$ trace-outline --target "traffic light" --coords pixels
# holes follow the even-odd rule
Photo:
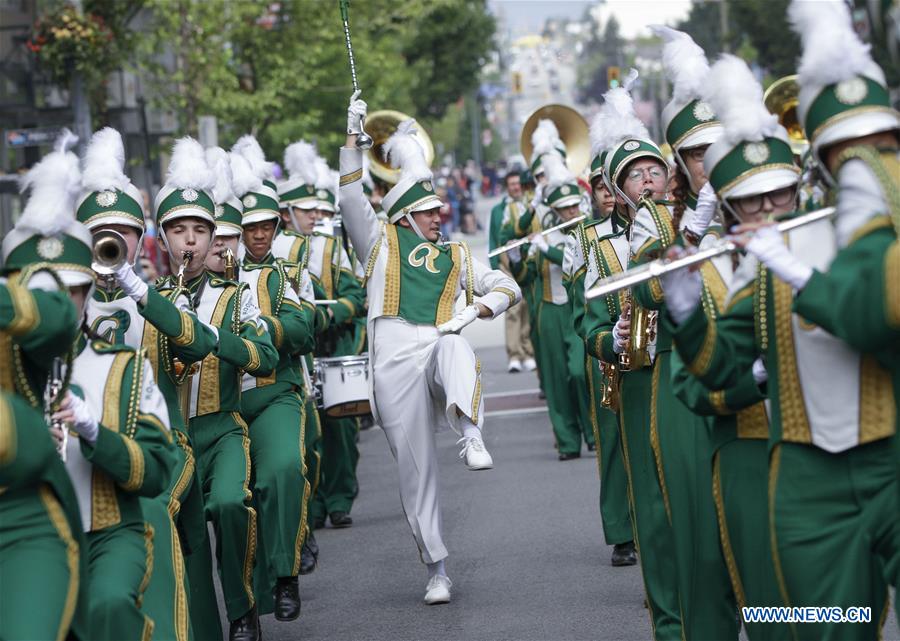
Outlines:
[[[615,66],[611,66],[607,68],[607,72],[608,88],[612,89],[618,87],[620,84],[620,68]]]
[[[517,94],[522,94],[522,73],[517,71],[513,72],[512,79],[513,92]]]

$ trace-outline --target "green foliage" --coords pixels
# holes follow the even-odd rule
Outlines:
[[[143,41],[140,58],[154,85],[149,93],[160,106],[179,113],[181,133],[194,133],[198,115],[216,115],[220,125],[220,142],[227,146],[245,132],[255,133],[271,159],[279,159],[284,146],[301,138],[317,142],[320,152],[334,162],[343,140],[347,101],[353,90],[338,1],[286,0],[274,4],[265,0],[146,0],[154,19]],[[349,17],[359,83],[371,111],[392,108],[423,118],[423,125],[442,116],[447,106],[478,85],[478,65],[491,47],[494,21],[486,15],[484,0],[359,0],[351,3]]]
[[[746,58],[749,62],[758,64],[774,77],[795,73],[800,51],[800,42],[787,23],[787,8],[790,0],[746,0],[727,2],[726,34],[722,33],[722,3],[705,0],[693,0],[690,12],[686,20],[679,24],[678,28],[690,34],[712,59],[723,50],[732,51]]]

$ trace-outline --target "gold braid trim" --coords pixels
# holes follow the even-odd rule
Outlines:
[[[68,521],[57,498],[48,485],[40,484],[39,495],[51,522],[66,547],[66,559],[69,575],[65,603],[60,618],[60,623],[56,637],[57,641],[62,641],[66,638],[75,610],[80,581],[79,546],[72,534]]]
[[[503,294],[507,296],[509,300],[509,307],[513,306],[516,302],[516,298],[515,293],[507,288],[503,287],[496,287],[490,291],[498,293]]]
[[[738,606],[742,608],[746,606],[746,596],[731,543],[723,497],[721,476],[720,451],[714,454],[713,463],[713,497],[719,528],[721,546],[727,569]]]
[[[696,376],[700,376],[706,373],[710,366],[715,349],[717,334],[716,322],[706,317],[706,329],[703,342],[697,355],[692,362],[687,365],[688,370]]]
[[[248,363],[242,368],[248,372],[254,372],[260,367],[260,360],[256,346],[253,342],[243,338],[241,339],[248,353]]]
[[[340,177],[339,186],[342,187],[346,185],[361,179],[363,174],[362,168],[355,171]]]
[[[0,397],[0,465],[5,465],[10,463],[15,459],[17,447],[17,443],[15,425],[15,416],[9,402],[6,398]]]
[[[472,401],[472,413],[471,417],[473,424],[478,425],[478,421],[479,411],[482,395],[481,366],[480,359],[476,358],[476,383]]]
[[[130,472],[128,480],[120,486],[125,490],[131,492],[137,491],[142,486],[145,473],[145,460],[140,446],[131,438],[122,434],[121,437],[128,452],[130,465]]]
[[[40,317],[36,302],[32,294],[20,281],[20,277],[8,279],[7,286],[13,308],[14,315],[12,320],[8,325],[5,331],[14,336],[20,336],[35,329],[39,325]]]
[[[299,456],[304,484],[301,502],[301,513],[298,528],[295,539],[294,560],[292,568],[294,577],[299,574],[302,555],[301,551],[307,535],[307,513],[311,490],[311,485],[306,477],[308,473],[305,457],[305,442],[306,406],[300,395],[295,393],[296,400],[300,407],[299,430]]]
[[[248,524],[246,543],[242,573],[242,581],[246,596],[251,607],[255,604],[255,599],[252,586],[252,577],[257,545],[257,517],[256,510],[247,504]],[[248,433],[248,427],[246,423],[238,412],[232,412],[231,415],[235,422],[241,427],[242,435],[242,445],[244,454],[245,468],[242,484],[244,498],[248,503],[253,496],[249,488],[249,481],[251,474],[250,440]]]
[[[173,343],[179,346],[185,346],[191,344],[194,339],[194,329],[191,316],[186,311],[180,311],[179,313],[181,317],[181,332],[178,336],[171,339]]]
[[[672,521],[671,510],[668,492],[665,480],[661,449],[659,439],[657,405],[659,397],[658,391],[659,387],[660,370],[660,366],[654,366],[652,375],[650,407],[651,411],[650,438],[651,449],[654,457],[665,510],[670,525]]]
[[[888,325],[894,328],[900,328],[900,241],[896,241],[889,246],[885,256],[885,265],[884,269],[885,277],[885,309]]]
[[[152,574],[154,559],[154,549],[153,545],[154,529],[149,522],[144,522],[145,567],[145,572],[138,589],[138,595],[136,601],[136,606],[141,607],[144,594],[149,584]]]

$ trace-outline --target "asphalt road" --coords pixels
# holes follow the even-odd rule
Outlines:
[[[495,470],[471,473],[460,460],[452,431],[437,433],[441,473],[445,537],[450,553],[446,568],[454,583],[452,604],[428,607],[422,603],[427,576],[400,508],[396,469],[383,434],[378,428],[362,432],[360,440],[359,496],[353,509],[354,527],[345,530],[319,529],[316,534],[321,550],[319,569],[301,579],[302,615],[295,623],[279,623],[269,616],[262,620],[266,640],[306,639],[311,640],[527,640],[650,639],[651,632],[643,603],[643,590],[638,568],[612,568],[609,564],[610,550],[603,542],[598,506],[597,458],[587,453],[580,460],[558,462],[545,410],[527,414],[486,415],[485,441],[495,460]],[[499,404],[493,393],[538,387],[534,374],[506,375],[503,348],[481,349],[488,409]]]

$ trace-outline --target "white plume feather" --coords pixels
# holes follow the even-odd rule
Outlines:
[[[705,85],[706,77],[709,71],[709,65],[703,49],[695,43],[688,34],[663,25],[651,25],[650,30],[665,41],[662,56],[662,62],[667,78],[673,83],[673,100],[680,104],[685,104],[699,97]]]
[[[724,138],[734,145],[741,141],[761,141],[764,137],[774,135],[778,128],[778,118],[767,110],[763,101],[763,91],[758,81],[744,61],[736,56],[725,53],[711,68],[703,97],[713,108],[724,128]]]
[[[232,188],[234,193],[238,198],[242,198],[246,194],[251,191],[258,191],[262,186],[262,179],[254,173],[248,160],[243,155],[233,152],[230,155],[230,159],[232,175]]]
[[[304,184],[315,184],[316,178],[316,172],[315,163],[317,156],[317,151],[315,145],[302,140],[291,144],[285,149],[284,158],[284,166],[291,178],[300,178]]]
[[[252,134],[247,134],[240,137],[230,150],[234,153],[237,153],[243,156],[248,162],[252,170],[261,180],[270,179],[273,177],[273,163],[266,161],[264,152],[256,138]]]
[[[228,152],[220,147],[212,147],[207,149],[205,153],[207,162],[215,177],[215,182],[212,188],[212,193],[213,199],[216,204],[222,204],[233,198],[232,177],[231,165]]]
[[[532,159],[536,158],[553,151],[557,151],[564,147],[557,128],[551,119],[540,119],[533,133],[531,138],[533,150],[532,153]]]
[[[649,138],[649,133],[645,125],[635,114],[631,90],[638,77],[637,69],[631,69],[622,85],[607,91],[603,96],[604,100],[598,115],[594,120],[598,134],[597,142],[599,150],[609,149],[619,142],[628,138]]]
[[[318,189],[324,189],[333,190],[331,170],[323,157],[316,157],[315,162],[315,166],[316,176],[314,185]]]
[[[547,187],[544,193],[548,193],[564,184],[575,182],[575,177],[568,168],[562,156],[557,152],[550,152],[543,156],[541,160],[541,164],[544,170],[547,181]]]
[[[48,236],[54,236],[66,230],[75,220],[75,201],[81,190],[81,177],[78,157],[68,149],[77,142],[78,138],[65,128],[54,144],[54,151],[49,153],[28,171],[20,180],[20,192],[29,192],[28,201],[15,227],[16,229]]]
[[[83,161],[82,183],[85,190],[89,192],[113,189],[124,191],[131,181],[124,172],[125,154],[124,146],[120,133],[111,127],[106,127],[94,133],[88,145]]]
[[[167,172],[166,185],[176,189],[192,188],[207,191],[211,190],[215,182],[215,178],[206,161],[205,153],[201,143],[190,137],[182,137],[175,142]]]
[[[799,82],[804,85],[826,85],[844,80],[860,74],[873,64],[870,55],[870,47],[861,41],[853,28],[850,12],[844,0],[821,0],[814,2],[803,0],[793,0],[788,10],[788,16],[794,30],[802,40],[803,50],[799,66]]]
[[[417,132],[415,119],[407,119],[399,124],[397,130],[387,141],[384,145],[384,158],[395,168],[400,169],[402,178],[417,181],[432,179],[432,173],[425,160],[424,151],[413,135]]]

